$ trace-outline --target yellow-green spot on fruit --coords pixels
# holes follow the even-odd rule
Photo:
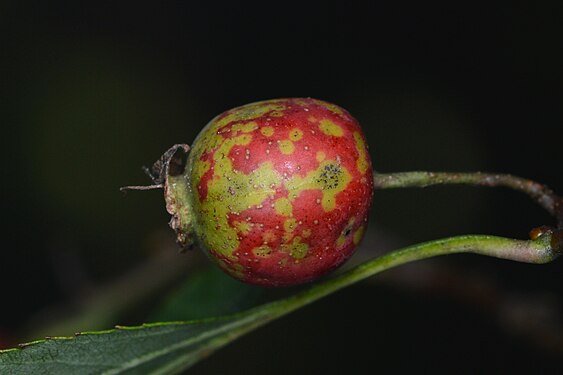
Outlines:
[[[309,116],[308,119],[309,122],[316,123],[318,121],[317,118],[316,118],[313,116]]]
[[[284,116],[284,113],[283,112],[279,110],[276,110],[269,113],[269,116],[274,117],[280,117]]]
[[[232,274],[236,277],[240,279],[244,277],[245,273],[245,267],[242,265],[237,263],[233,265],[234,269],[232,270]]]
[[[208,130],[215,132],[224,126],[234,122],[246,121],[256,119],[263,116],[267,113],[273,111],[282,111],[286,109],[286,106],[275,101],[267,102],[259,102],[250,104],[234,109],[221,118],[215,118],[210,122]]]
[[[334,113],[339,115],[342,116],[344,115],[344,111],[338,106],[331,103],[325,102],[321,100],[316,99],[312,100],[318,105],[319,105],[328,109]]]
[[[217,134],[217,126],[208,126],[203,132],[199,134],[195,141],[189,157],[190,159],[195,160],[199,159],[203,155],[204,149],[206,153],[207,152],[214,152],[222,143],[224,139],[220,134]],[[194,165],[193,161],[189,164]],[[213,122],[209,123],[213,125]],[[204,170],[202,174],[206,172]]]
[[[269,246],[265,245],[263,245],[253,249],[252,251],[254,254],[255,255],[261,257],[267,257],[271,255],[272,251],[272,250]]]
[[[353,243],[356,245],[358,245],[362,239],[365,228],[365,227],[366,226],[362,225],[354,232],[353,239]]]
[[[284,223],[284,230],[288,233],[292,233],[295,228],[296,228],[297,224],[297,220],[294,218],[288,218]]]
[[[317,169],[309,172],[306,176],[302,177],[296,175],[286,182],[286,186],[290,193],[289,197],[292,200],[299,196],[300,192],[307,190],[320,190],[323,196],[321,201],[323,209],[327,212],[332,211],[336,206],[336,195],[345,190],[352,178],[349,172],[339,163],[335,160],[326,160],[321,163]]]
[[[274,207],[277,214],[280,215],[288,217],[292,216],[292,205],[291,201],[287,198],[283,197],[276,200],[274,204]]]
[[[258,129],[258,124],[255,122],[248,122],[246,123],[239,123],[232,125],[231,130],[235,136],[237,135],[239,131],[243,133],[249,133],[257,129]]]
[[[234,223],[235,227],[239,233],[244,234],[242,235],[247,235],[250,231],[252,227],[252,226],[249,222],[245,221],[235,221]]]
[[[360,133],[358,132],[354,132],[353,135],[356,143],[356,147],[358,152],[358,158],[356,162],[358,170],[363,174],[367,172],[369,168],[365,143]]]
[[[318,151],[316,154],[316,160],[320,163],[325,160],[326,156],[326,154],[322,151]]]
[[[218,265],[226,272],[232,276],[240,280],[244,278],[244,268],[241,264],[236,263],[231,266],[229,266],[229,264],[223,260],[218,260]]]
[[[279,148],[281,152],[282,153],[286,155],[292,154],[294,152],[295,148],[293,142],[289,140],[283,140],[279,142]]]
[[[295,128],[295,129],[290,130],[289,135],[290,140],[295,142],[296,141],[300,141],[303,136],[303,132],[299,129]]]
[[[225,125],[231,122],[236,121],[242,121],[255,119],[263,116],[269,112],[280,112],[286,109],[286,105],[274,103],[266,104],[263,102],[257,102],[259,103],[254,103],[237,108],[235,111],[229,114],[222,119],[218,121],[221,125]]]
[[[323,185],[322,191],[323,195],[321,205],[326,212],[332,211],[336,206],[336,195],[345,190],[352,177],[345,168],[337,164],[326,164],[321,172],[317,181]],[[332,171],[325,174],[327,167]]]
[[[267,137],[269,137],[273,135],[274,133],[274,128],[270,126],[265,126],[260,129],[261,134]]]
[[[303,238],[307,238],[310,237],[311,233],[311,230],[310,229],[306,229],[302,231],[302,234]]]
[[[338,238],[336,242],[336,246],[341,248],[342,244],[343,246],[346,240],[346,238],[342,233]]]
[[[248,145],[252,139],[251,134],[244,134],[237,137],[224,139],[213,155],[213,176],[208,182],[208,199],[203,200],[195,199],[194,204],[194,209],[201,213],[198,222],[202,240],[209,248],[231,259],[235,258],[232,253],[239,247],[238,228],[230,226],[228,221],[229,215],[239,213],[245,210],[250,206],[259,206],[275,191],[275,187],[279,185],[281,177],[274,169],[272,162],[261,163],[258,168],[247,174],[234,170],[231,159],[221,155],[227,155],[234,145]],[[269,188],[255,190],[251,181],[259,181]],[[192,190],[201,182],[197,175],[192,174]]]
[[[305,107],[309,106],[311,103],[307,100],[296,98],[298,99],[294,99],[294,101],[297,105]]]
[[[297,225],[297,220],[294,218],[289,218],[285,220],[284,225],[285,234],[282,236],[282,240],[284,243],[288,243],[293,237],[293,232],[295,229]]]
[[[288,252],[290,256],[297,260],[301,260],[307,255],[309,248],[308,244],[301,242],[301,236],[296,236],[291,243],[287,244],[282,244],[281,247],[282,251]]]
[[[212,127],[214,131],[216,131],[231,123],[239,121],[244,121],[253,119],[260,116],[252,116],[244,114],[237,112],[228,114],[227,115],[220,119],[214,120]]]
[[[344,133],[342,128],[338,125],[332,121],[327,119],[324,119],[319,122],[319,127],[321,131],[327,135],[332,136],[339,137],[343,136]]]

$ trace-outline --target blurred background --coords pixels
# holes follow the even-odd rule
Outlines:
[[[3,27],[1,101],[3,130],[3,240],[0,274],[3,299],[0,311],[0,348],[44,336],[166,319],[184,319],[234,311],[293,291],[274,291],[242,286],[213,270],[198,251],[178,256],[160,191],[119,193],[119,186],[149,183],[139,167],[152,164],[172,143],[190,142],[211,118],[227,109],[250,102],[277,97],[316,97],[345,107],[360,121],[367,135],[374,167],[379,172],[423,170],[506,172],[535,179],[563,194],[563,81],[561,1],[515,2],[508,6],[379,2],[364,6],[349,1],[335,6],[286,1],[243,5],[237,2],[185,2],[141,4],[72,3],[67,5],[8,3],[0,5],[0,21]],[[351,287],[250,334],[195,366],[190,374],[225,373],[356,372],[368,365],[386,371],[439,370],[460,373],[519,370],[552,373],[563,371],[563,260],[539,267],[471,255],[457,255],[406,266]],[[355,264],[401,246],[458,234],[480,233],[525,238],[532,227],[551,223],[551,218],[522,194],[506,190],[465,187],[442,187],[429,189],[375,192],[370,231],[350,264]]]

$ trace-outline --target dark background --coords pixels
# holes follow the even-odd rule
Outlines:
[[[375,169],[382,172],[414,170],[485,171],[513,173],[543,182],[563,193],[562,57],[562,8],[561,1],[478,5],[377,2],[367,5],[343,1],[337,6],[299,2],[264,2],[245,5],[238,2],[185,2],[104,5],[100,2],[67,4],[1,5],[2,40],[3,212],[5,217],[0,276],[3,298],[0,311],[0,332],[9,345],[34,335],[33,328],[41,324],[40,312],[55,306],[67,306],[89,288],[104,285],[154,256],[155,242],[172,243],[160,192],[121,195],[117,189],[122,185],[147,183],[139,166],[149,164],[173,143],[190,142],[209,119],[228,108],[259,100],[281,97],[313,97],[333,102],[349,110],[360,122],[366,132]],[[563,262],[534,266],[462,254],[428,263],[431,272],[420,275],[427,283],[400,275],[362,283],[280,320],[236,342],[195,367],[193,373],[246,372],[266,373],[351,371],[358,374],[363,366],[386,371],[413,370],[472,372],[523,370],[548,373],[563,370]],[[518,192],[464,187],[375,193],[370,236],[359,253],[369,255],[368,245],[391,244],[386,248],[458,234],[481,233],[524,238],[532,227],[551,223],[547,214]],[[148,320],[150,305],[120,316],[114,323],[137,324]],[[518,328],[506,322],[518,314]]]

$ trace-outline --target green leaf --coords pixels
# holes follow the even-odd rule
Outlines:
[[[81,334],[73,338],[55,338],[31,344],[27,347],[1,352],[0,370],[1,374],[122,374],[173,373],[191,365],[207,355],[210,348],[221,344],[243,327],[249,327],[248,316],[224,319],[217,319],[188,323],[157,323],[138,327],[120,328],[114,330]]]
[[[151,316],[152,321],[171,321],[201,319],[205,317],[227,315],[248,309],[266,301],[267,296],[271,294],[268,289],[247,284],[238,281],[227,275],[214,265],[210,265],[189,276],[180,287],[168,296],[163,303]]]
[[[363,264],[345,273],[314,285],[306,290],[284,299],[270,303],[227,317],[188,322],[158,323],[128,328],[124,327],[102,332],[85,333],[72,338],[55,338],[27,344],[24,348],[0,351],[0,374],[174,374],[186,369],[219,348],[248,332],[268,322],[338,290],[382,271],[408,262],[440,255],[465,252],[470,252],[502,258],[540,263],[548,262],[556,258],[560,249],[554,249],[551,244],[551,235],[547,234],[529,242],[489,236],[463,236],[434,241],[409,247],[388,254]]]

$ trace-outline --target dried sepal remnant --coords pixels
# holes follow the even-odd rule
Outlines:
[[[249,104],[228,111],[214,118],[201,132],[193,143],[185,171],[176,181],[187,183],[183,192],[185,213],[172,213],[180,222],[184,215],[190,216],[190,225],[184,237],[196,238],[203,249],[229,274],[245,282],[268,286],[282,286],[299,284],[313,280],[333,270],[350,257],[363,235],[373,192],[371,165],[364,135],[357,121],[345,110],[335,105],[315,99],[278,99]]]

